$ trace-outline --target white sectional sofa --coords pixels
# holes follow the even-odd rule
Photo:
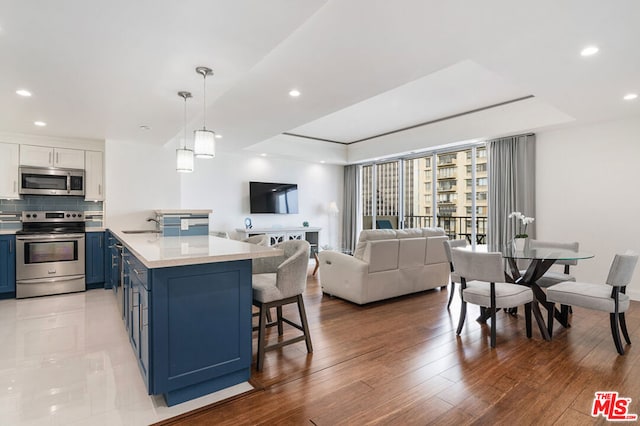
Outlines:
[[[415,229],[391,230],[387,229],[363,230],[360,234],[356,249],[353,256],[334,251],[326,250],[319,253],[320,282],[324,293],[342,298],[358,304],[363,304],[448,285],[450,268],[445,254],[443,241],[448,240],[442,228],[417,228]]]

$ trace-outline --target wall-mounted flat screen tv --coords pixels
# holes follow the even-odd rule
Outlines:
[[[298,214],[298,191],[297,184],[283,183],[253,182],[249,182],[250,186],[250,212],[253,214],[263,213],[282,214]]]

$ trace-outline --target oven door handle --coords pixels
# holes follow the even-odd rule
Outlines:
[[[86,277],[83,275],[75,275],[71,276],[60,277],[50,278],[40,278],[20,280],[17,281],[17,284],[28,284],[49,283],[54,283],[58,282],[71,281],[80,279],[84,279]]]
[[[45,241],[61,239],[78,238],[83,238],[86,236],[83,234],[40,234],[42,235],[20,236],[16,236],[16,240],[41,240]]]

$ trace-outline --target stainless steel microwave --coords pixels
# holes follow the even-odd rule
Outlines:
[[[19,193],[33,195],[55,195],[84,196],[85,192],[85,174],[84,170],[74,169],[48,168],[24,167],[19,167],[20,180]]]

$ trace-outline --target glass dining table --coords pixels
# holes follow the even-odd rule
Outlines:
[[[556,261],[567,260],[581,260],[593,258],[594,254],[589,252],[568,250],[555,248],[532,248],[526,247],[522,250],[516,250],[510,244],[501,250],[503,256],[508,262],[511,273],[510,277],[514,283],[525,285],[531,288],[537,301],[547,310],[546,338],[552,336],[552,314],[565,328],[570,326],[567,319],[567,315],[562,313],[555,308],[555,304],[548,302],[544,290],[536,283],[550,268]],[[528,265],[523,275],[517,261],[527,261]]]

